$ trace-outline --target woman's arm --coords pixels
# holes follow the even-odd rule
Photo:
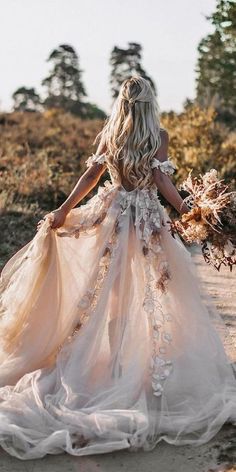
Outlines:
[[[63,225],[67,215],[69,211],[73,208],[95,187],[99,180],[101,176],[106,170],[106,165],[98,163],[93,163],[81,176],[73,189],[70,194],[60,207],[45,216],[53,216],[53,221],[52,219],[50,227],[54,229],[58,228]],[[96,154],[97,155],[103,154],[106,150],[106,146],[100,143],[97,149]],[[41,222],[39,222],[38,227],[40,226]]]
[[[102,164],[95,163],[85,171],[79,179],[77,183],[73,189],[70,194],[64,202],[59,208],[64,210],[67,213],[77,204],[95,187],[106,168],[106,166]]]
[[[93,163],[83,174],[79,179],[77,183],[65,201],[59,208],[63,209],[67,213],[77,204],[95,187],[99,180],[101,176],[106,170],[106,166],[102,164]],[[103,154],[106,150],[106,145],[100,142],[97,149],[96,154],[97,155]]]
[[[188,212],[189,210],[188,206],[184,202],[178,191],[168,175],[164,174],[160,169],[154,167],[153,171],[154,179],[155,184],[156,183],[157,187],[160,192],[173,207],[181,214]],[[168,154],[169,136],[167,130],[161,130],[161,137],[162,143],[155,156],[159,161],[163,162],[168,159]]]

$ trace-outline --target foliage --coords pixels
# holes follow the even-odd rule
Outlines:
[[[117,97],[119,92],[120,86],[124,80],[130,77],[135,74],[140,75],[149,81],[155,93],[156,93],[155,85],[153,81],[147,74],[143,68],[141,64],[142,54],[142,47],[139,43],[129,42],[128,44],[128,48],[124,49],[115,46],[111,52],[110,63],[112,70],[111,69],[110,82],[112,95],[113,99]]]
[[[83,97],[87,95],[82,80],[82,72],[79,66],[79,58],[75,50],[72,46],[66,44],[58,45],[58,48],[54,49],[49,56],[48,61],[53,66],[48,76],[42,81],[42,84],[46,89],[47,96],[43,104],[49,108],[54,107],[62,108],[66,110],[70,110],[71,106],[74,102],[82,102]]]
[[[194,104],[186,108],[184,112],[177,114],[173,112],[162,114],[162,126],[169,131],[170,137],[169,155],[172,157],[177,166],[177,171],[175,175],[175,182],[178,184],[184,180],[188,175],[189,171],[193,170],[193,175],[207,172],[210,168],[214,168],[218,171],[219,177],[224,179],[233,186],[236,184],[236,163],[235,159],[236,145],[236,133],[232,131],[224,124],[217,120],[217,111],[212,107],[203,109]]]
[[[236,113],[236,96],[234,92],[236,88],[236,4],[234,0],[217,0],[216,11],[210,16],[206,18],[210,21],[214,28],[213,32],[202,39],[198,47],[199,56],[197,66],[197,98],[200,105],[207,106],[213,102],[215,107],[219,109],[221,108],[221,112],[226,111],[231,115],[231,119],[235,119]]]
[[[32,237],[36,230],[36,223],[45,213],[54,209],[61,204],[70,192],[85,168],[85,159],[97,150],[92,144],[96,135],[102,128],[105,120],[83,120],[71,114],[58,109],[52,109],[41,113],[22,113],[18,112],[0,115],[0,189],[1,226],[0,233],[2,239],[0,259],[0,265],[4,263],[14,252]],[[170,137],[169,153],[177,167],[177,171],[173,178],[177,186],[186,178],[192,168],[194,175],[204,173],[211,168],[218,169],[219,177],[234,185],[236,180],[236,164],[235,160],[236,142],[236,133],[231,131],[223,124],[216,121],[217,113],[213,108],[202,109],[190,103],[183,113],[177,114],[173,112],[162,114],[161,126],[168,130]],[[108,174],[104,174],[102,181],[109,178]]]
[[[41,82],[46,90],[46,95],[43,100],[34,88],[21,87],[16,90],[12,96],[14,103],[13,107],[15,111],[42,111],[56,108],[67,111],[84,119],[102,119],[106,118],[107,114],[95,104],[84,100],[84,98],[87,94],[81,77],[82,73],[79,66],[79,58],[75,50],[71,45],[63,44],[53,50],[49,56],[48,61],[52,64],[52,68],[48,76]]]
[[[12,96],[14,103],[13,107],[15,111],[39,111],[42,109],[40,96],[39,95],[34,88],[20,87],[14,92]]]
[[[87,102],[75,102],[77,103],[72,103],[71,106],[70,112],[73,114],[78,116],[84,119],[106,119],[107,115],[103,110],[102,110],[95,104]]]
[[[82,120],[60,110],[52,109],[43,113],[25,114],[14,113],[5,115],[5,123],[1,127],[0,139],[1,153],[1,209],[9,205],[9,201],[13,203],[22,202],[38,203],[41,208],[49,209],[58,204],[63,197],[68,193],[71,187],[83,170],[83,163],[86,155],[92,151],[92,142],[101,125],[101,121],[95,120]]]

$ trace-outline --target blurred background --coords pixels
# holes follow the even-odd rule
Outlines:
[[[60,205],[70,192],[85,168],[84,161],[96,148],[93,144],[96,134],[100,131],[116,97],[122,81],[136,72],[149,80],[157,97],[161,111],[161,125],[168,130],[170,137],[169,153],[178,168],[174,178],[177,188],[191,169],[195,175],[213,168],[234,188],[236,177],[236,4],[235,0],[164,0],[86,0],[33,0],[1,0],[0,9],[1,18],[0,43],[1,72],[0,79],[0,195],[1,229],[0,269],[9,258],[35,235],[37,222],[44,214]]]

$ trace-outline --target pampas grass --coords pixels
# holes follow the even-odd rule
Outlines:
[[[223,180],[219,180],[216,169],[212,169],[205,174],[198,177],[192,177],[191,171],[186,180],[182,183],[181,188],[189,194],[184,200],[189,207],[189,211],[185,213],[178,219],[171,222],[171,231],[173,236],[177,233],[181,236],[186,243],[197,243],[201,245],[202,253],[206,262],[210,264],[219,271],[222,264],[231,269],[236,263],[236,192],[232,192],[228,191],[228,187]]]

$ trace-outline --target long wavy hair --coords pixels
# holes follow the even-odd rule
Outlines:
[[[106,160],[108,165],[120,181],[122,175],[133,186],[138,187],[142,187],[152,180],[152,173],[150,163],[161,144],[160,131],[160,113],[158,103],[151,86],[147,80],[140,76],[133,76],[122,83],[118,96],[113,105],[110,117],[108,117],[101,132],[96,137],[94,142],[95,144],[98,140],[106,144]]]

